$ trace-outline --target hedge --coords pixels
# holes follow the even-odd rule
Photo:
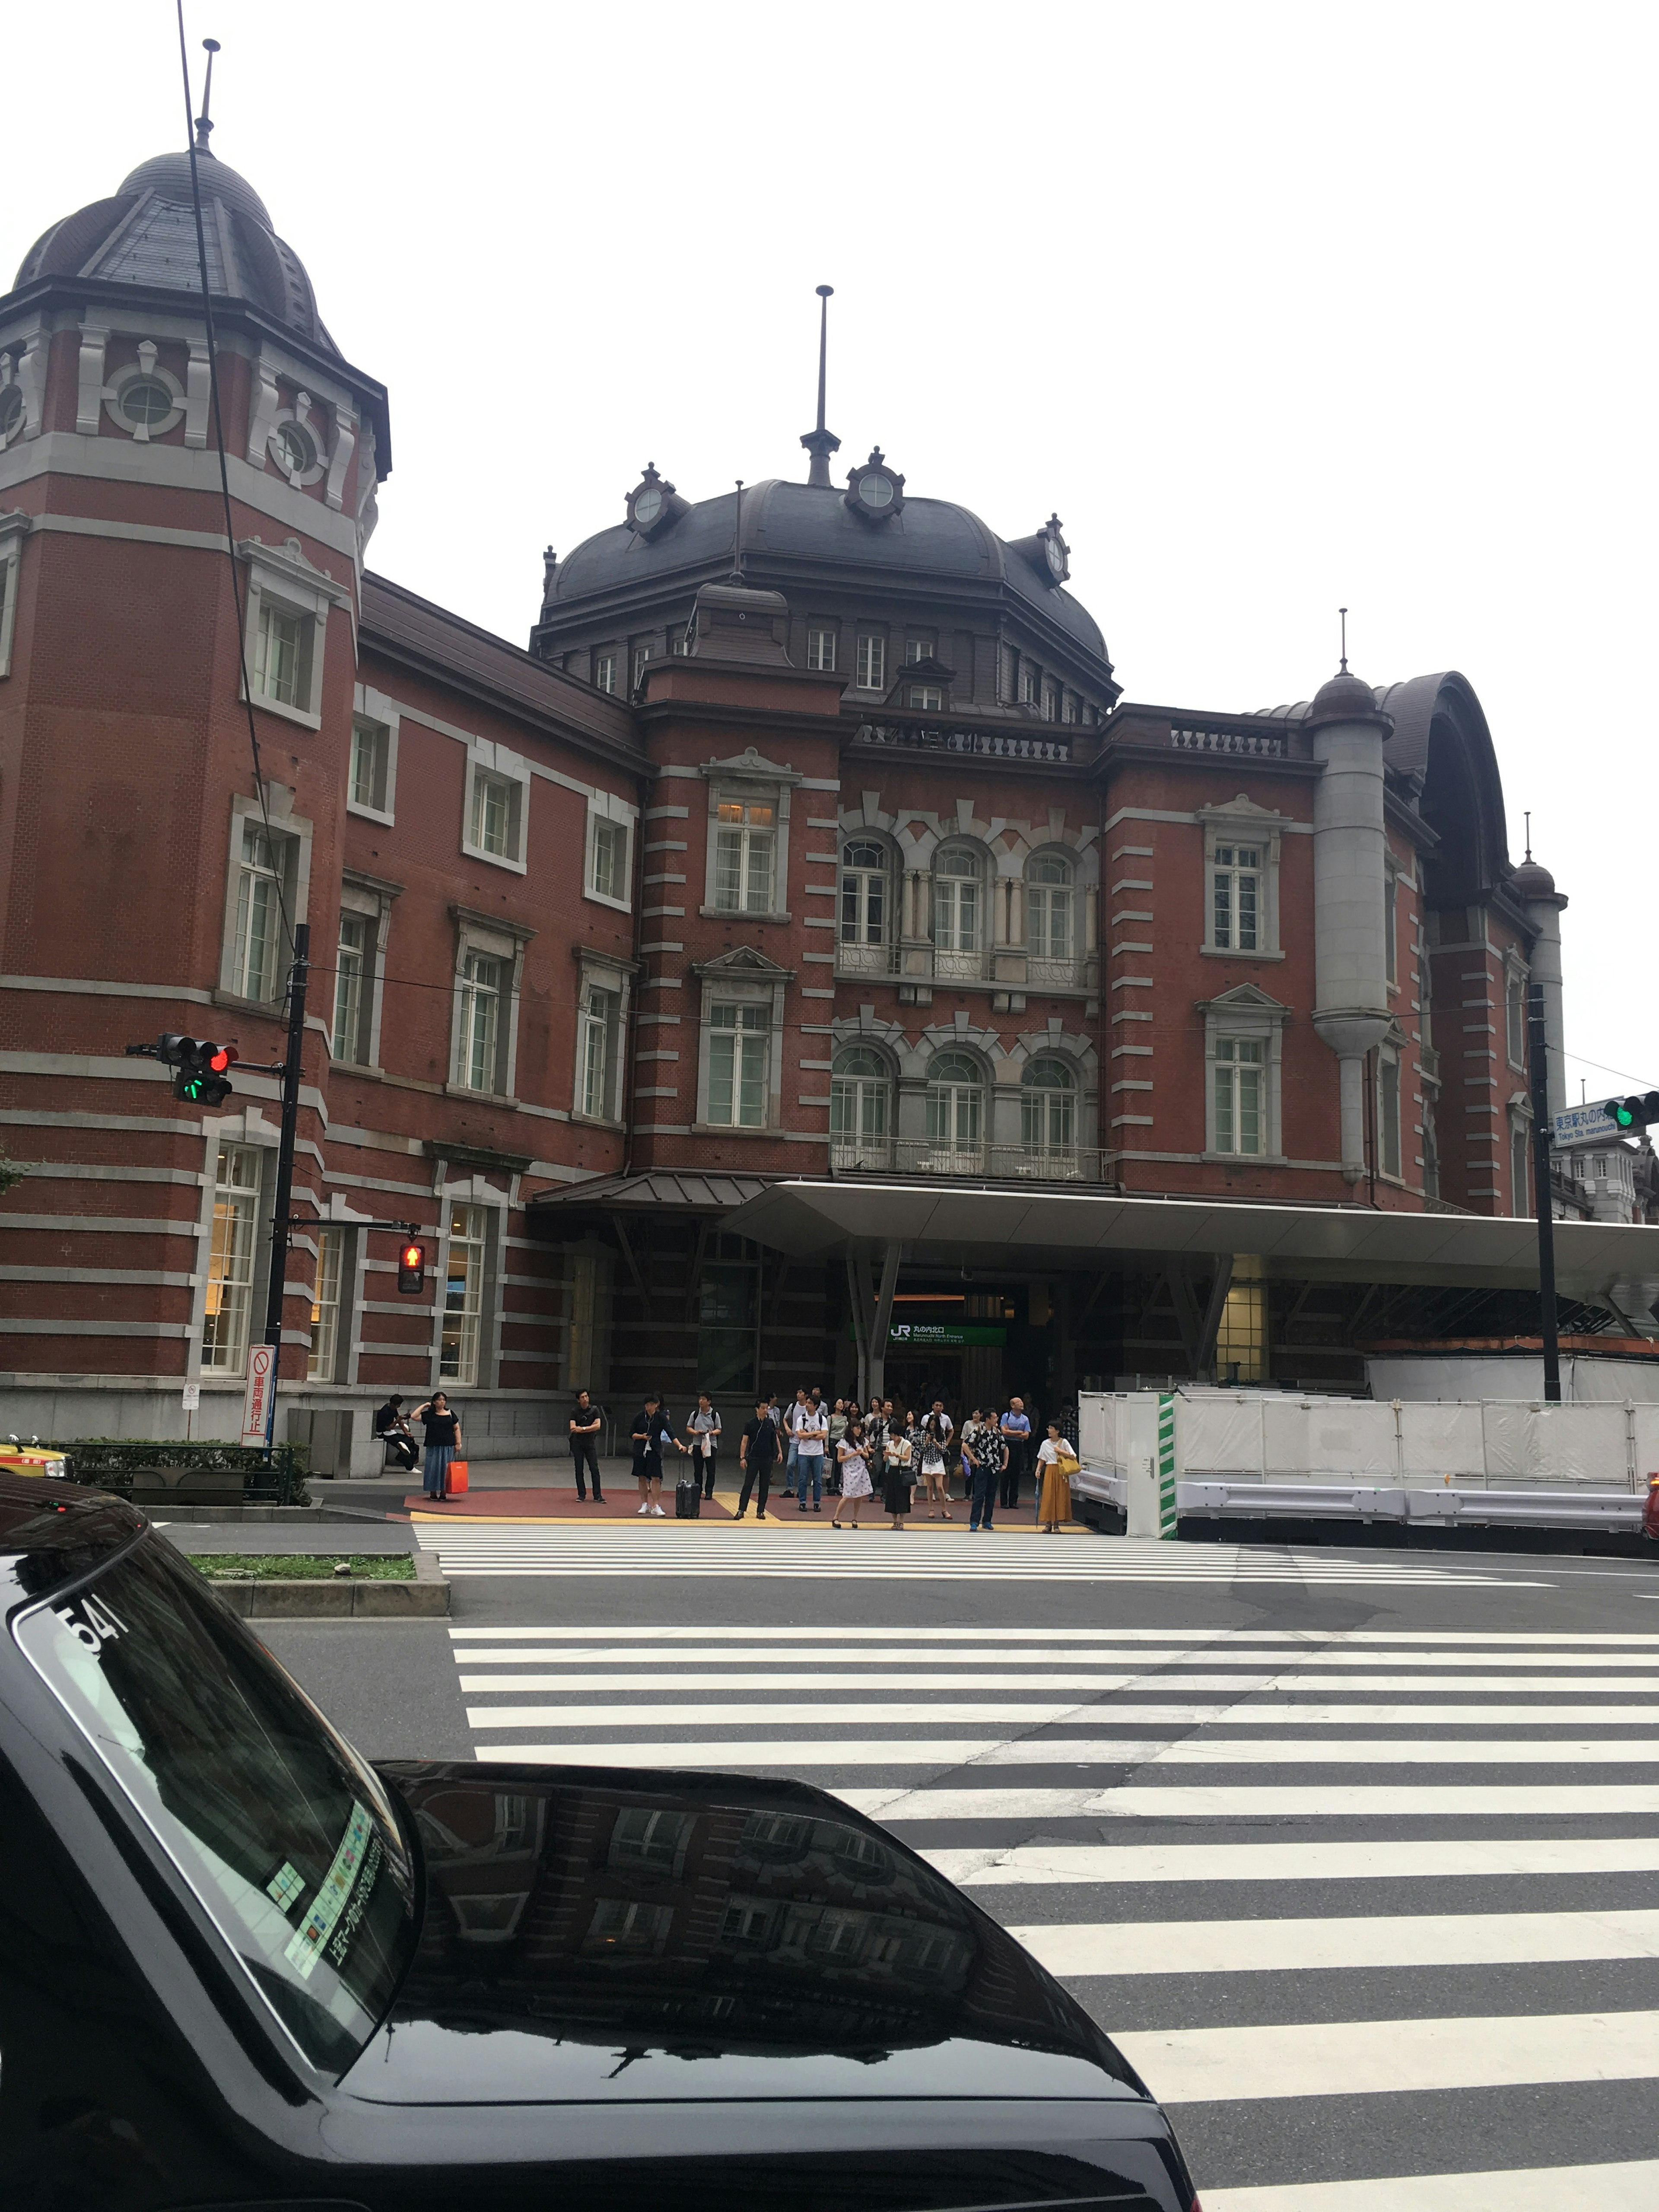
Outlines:
[[[246,1496],[287,1504],[309,1504],[304,1482],[309,1449],[303,1444],[277,1443],[268,1464],[262,1448],[207,1440],[80,1439],[65,1448],[67,1475],[76,1483],[119,1492],[131,1492],[136,1472],[154,1468],[181,1468],[204,1474],[241,1474]]]

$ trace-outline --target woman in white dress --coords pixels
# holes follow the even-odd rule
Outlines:
[[[859,1525],[859,1514],[863,1502],[874,1493],[866,1453],[866,1445],[861,1424],[855,1419],[848,1422],[836,1449],[840,1473],[840,1498],[830,1525],[840,1529],[843,1508],[850,1508],[850,1524],[855,1531]]]

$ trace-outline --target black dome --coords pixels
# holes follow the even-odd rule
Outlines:
[[[1107,662],[1106,641],[1091,616],[1069,592],[1054,586],[1028,550],[1000,539],[972,511],[951,502],[906,495],[902,511],[874,527],[852,511],[841,490],[773,478],[745,489],[743,497],[743,556],[766,567],[769,556],[783,566],[885,573],[896,580],[951,579],[1008,586],[1041,617],[1060,628],[1085,652]],[[648,540],[621,524],[583,541],[557,568],[545,604],[549,618],[581,603],[701,570],[732,556],[736,494],[731,492],[693,505],[672,526]]]
[[[154,157],[132,170],[112,197],[91,204],[53,225],[32,247],[17,272],[15,289],[48,276],[73,276],[195,293],[201,283],[188,151],[173,151]],[[217,296],[245,300],[313,345],[337,352],[319,316],[309,276],[294,251],[276,235],[262,199],[246,180],[204,149],[197,155],[203,198],[210,285]]]

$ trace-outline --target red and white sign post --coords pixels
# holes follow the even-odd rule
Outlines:
[[[275,1379],[276,1346],[258,1343],[250,1347],[240,1441],[245,1445],[264,1446],[266,1441]]]

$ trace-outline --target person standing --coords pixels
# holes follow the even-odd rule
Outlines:
[[[797,1486],[799,1423],[805,1414],[807,1405],[807,1392],[804,1387],[797,1390],[793,1402],[784,1416],[787,1456],[785,1462],[785,1495],[795,1497]]]
[[[1018,1509],[1021,1477],[1027,1469],[1031,1445],[1031,1425],[1021,1397],[1012,1396],[999,1425],[1007,1450],[1000,1485],[1000,1503],[1006,1510]]]
[[[890,1525],[894,1531],[902,1530],[912,1507],[914,1443],[911,1428],[890,1422],[885,1444],[883,1485],[884,1510],[892,1516]]]
[[[962,1446],[964,1471],[970,1486],[969,1530],[991,1529],[1000,1476],[1006,1448],[992,1409],[975,1410],[963,1431]]]
[[[825,1476],[826,1492],[834,1496],[841,1495],[839,1446],[856,1407],[849,1408],[848,1401],[837,1397],[830,1412],[829,1418]]]
[[[423,1493],[429,1498],[441,1498],[445,1495],[448,1468],[463,1447],[459,1416],[451,1409],[445,1392],[438,1389],[429,1400],[416,1409],[414,1418],[423,1422]]]
[[[1072,1516],[1070,1474],[1079,1463],[1073,1443],[1064,1439],[1058,1426],[1051,1423],[1037,1453],[1040,1487],[1036,1511],[1038,1527],[1047,1533],[1056,1533]]]
[[[777,1462],[780,1442],[779,1427],[771,1416],[769,1401],[760,1400],[756,1403],[754,1418],[745,1424],[741,1433],[739,1447],[740,1496],[734,1520],[740,1521],[745,1516],[751,1492],[757,1484],[757,1519],[765,1520],[771,1471]]]
[[[604,1503],[597,1445],[603,1419],[603,1410],[592,1405],[588,1390],[580,1390],[568,1421],[569,1442],[579,1502],[586,1502],[586,1475],[591,1472],[594,1503]]]
[[[842,1525],[842,1512],[849,1509],[851,1527],[856,1531],[862,1503],[874,1493],[862,1424],[855,1419],[848,1421],[837,1447],[841,1496],[830,1525],[839,1529]]]
[[[709,1393],[699,1393],[697,1407],[687,1424],[688,1444],[700,1469],[704,1498],[714,1498],[722,1424],[720,1413],[713,1407]]]
[[[800,1410],[796,1428],[796,1477],[799,1512],[806,1513],[808,1487],[811,1489],[811,1511],[820,1514],[825,1451],[829,1425],[828,1415],[817,1393],[812,1394]]]
[[[935,1399],[921,1425],[921,1473],[930,1518],[940,1517],[934,1506],[941,1507],[944,1519],[951,1519],[947,1462],[954,1425],[940,1399]]]
[[[642,1410],[635,1419],[631,1433],[634,1458],[634,1474],[639,1486],[639,1514],[666,1517],[659,1501],[663,1474],[662,1454],[665,1443],[672,1443],[683,1451],[663,1411],[660,1397],[653,1393],[647,1397]]]

